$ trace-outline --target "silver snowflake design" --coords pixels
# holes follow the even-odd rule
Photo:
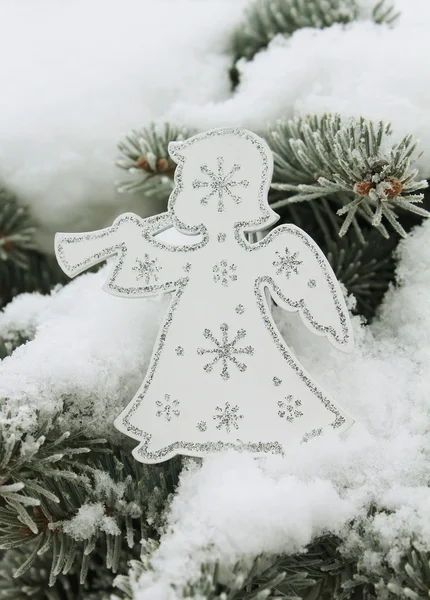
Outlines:
[[[138,280],[144,278],[145,282],[147,285],[152,281],[158,281],[157,273],[163,268],[157,264],[157,259],[151,259],[148,253],[144,253],[144,260],[136,259],[136,265],[131,270],[138,272],[136,277]]]
[[[276,274],[284,274],[288,279],[292,273],[298,274],[298,268],[302,263],[302,261],[297,260],[298,253],[291,254],[287,248],[285,248],[285,255],[281,255],[279,251],[275,253],[279,260],[275,260],[272,264],[276,269]]]
[[[281,385],[282,384],[282,380],[279,378],[275,376],[272,380],[273,384],[277,387]]]
[[[224,233],[219,233],[217,236],[217,241],[220,243],[224,243],[226,241],[227,237],[228,236]]]
[[[235,264],[228,264],[227,260],[223,259],[218,264],[214,265],[213,270],[214,275],[213,279],[215,283],[220,283],[227,288],[229,284],[237,280],[236,272],[237,268]]]
[[[227,401],[223,408],[219,406],[216,407],[216,413],[213,417],[213,419],[219,421],[215,428],[219,429],[225,428],[226,432],[230,434],[231,428],[238,429],[239,427],[238,421],[244,418],[242,414],[238,414],[239,408],[237,405],[232,407]]]
[[[156,401],[156,405],[160,408],[159,409],[156,414],[157,417],[164,417],[166,421],[171,421],[172,417],[177,417],[181,414],[178,408],[180,404],[178,400],[171,400],[170,394],[165,394],[164,401]]]
[[[285,399],[285,401],[278,401],[278,408],[279,406],[278,414],[280,418],[285,419],[290,422],[293,422],[295,418],[299,418],[303,416],[303,412],[298,409],[302,404],[301,400],[297,399],[294,399],[292,395],[288,395]]]
[[[221,376],[225,381],[230,378],[229,367],[232,364],[236,366],[241,373],[247,369],[247,365],[237,360],[237,355],[253,355],[254,351],[253,347],[249,345],[245,347],[237,347],[237,343],[246,337],[247,333],[244,329],[239,329],[233,339],[229,342],[229,326],[225,323],[220,324],[221,336],[220,341],[216,338],[210,329],[205,329],[203,333],[204,337],[212,342],[215,347],[209,349],[197,348],[198,355],[212,354],[214,357],[212,361],[208,363],[203,367],[205,371],[209,373],[213,371],[214,366],[220,361],[222,365]]]
[[[201,432],[205,432],[207,429],[207,423],[205,421],[201,421],[197,423],[197,429]]]
[[[315,288],[316,286],[316,280],[314,279],[309,279],[307,285],[311,288]]]
[[[188,262],[183,266],[183,268],[185,272],[189,272],[191,270],[192,264]]]
[[[244,314],[245,312],[245,308],[243,304],[238,304],[235,308],[235,312],[240,315]]]
[[[215,172],[210,169],[207,164],[203,164],[200,168],[201,172],[208,176],[211,181],[204,181],[195,179],[192,184],[194,189],[205,188],[210,188],[210,192],[199,201],[203,206],[207,206],[212,197],[218,197],[218,212],[223,212],[225,209],[224,200],[225,196],[230,197],[237,205],[242,201],[241,197],[232,193],[232,188],[239,187],[248,187],[250,181],[246,180],[236,180],[232,179],[233,175],[242,168],[236,162],[227,174],[224,170],[224,159],[221,157],[217,157],[217,171]]]
[[[183,356],[184,354],[184,348],[181,346],[177,346],[175,349],[177,356]]]

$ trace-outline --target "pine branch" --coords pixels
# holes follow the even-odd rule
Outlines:
[[[60,572],[53,585],[49,583],[52,561],[52,552],[48,551],[42,555],[36,557],[34,562],[18,579],[14,575],[27,558],[29,553],[33,550],[34,542],[28,546],[6,551],[0,560],[0,600],[111,600],[114,589],[113,582],[115,575],[106,567],[105,562],[106,547],[101,545],[98,551],[93,553],[90,558],[87,577],[84,583],[80,584],[80,565],[84,558],[81,551],[74,563],[66,574]],[[123,552],[118,569],[122,574],[127,572],[127,564],[131,556],[137,558],[138,553],[129,550]]]
[[[267,137],[274,153],[275,167],[273,189],[288,192],[288,196],[272,204],[272,208],[279,208],[288,204],[329,197],[339,205],[337,214],[346,216],[338,232],[342,238],[352,224],[358,231],[363,220],[377,229],[386,239],[389,235],[382,221],[384,217],[400,236],[405,237],[407,233],[398,220],[397,210],[406,210],[423,217],[429,217],[430,213],[416,204],[421,202],[424,196],[415,192],[428,186],[426,180],[416,181],[417,171],[411,169],[411,160],[417,144],[411,135],[406,137],[398,144],[390,144],[387,139],[391,132],[390,124],[368,122],[363,118],[344,124],[340,115],[327,115],[279,121],[274,129],[269,132]]]
[[[399,18],[400,14],[393,5],[387,4],[386,0],[380,0],[374,7],[372,11],[372,16],[375,23],[380,24],[384,23],[390,25],[394,23]]]
[[[131,179],[118,183],[118,191],[123,192],[142,192],[146,197],[163,200],[167,200],[173,188],[173,176],[176,165],[168,153],[168,142],[185,140],[195,132],[184,127],[180,128],[168,123],[162,124],[151,123],[148,127],[144,127],[138,130],[134,130],[119,143],[118,147],[123,156],[115,163],[131,175]]]
[[[357,19],[360,15],[359,5],[356,0],[254,0],[246,9],[243,22],[234,32],[231,40],[230,51],[233,57],[233,65],[230,72],[231,80],[234,88],[239,82],[239,73],[236,64],[239,59],[251,60],[258,52],[267,47],[271,40],[277,35],[288,37],[301,28],[309,27],[322,29],[337,23],[345,24]],[[372,12],[373,22],[391,24],[398,18],[398,14],[391,5],[387,5],[386,0],[381,0],[375,6]]]
[[[5,337],[0,336],[0,360],[4,359],[6,356],[10,356],[16,348],[25,343],[30,339],[20,331],[12,331],[7,333],[9,334]]]
[[[124,540],[130,550],[142,539],[159,537],[164,523],[163,516],[178,478],[180,462],[173,460],[166,464],[151,466],[142,465],[116,447],[107,448],[104,440],[88,440],[80,434],[73,436],[64,433],[56,437],[52,433],[53,422],[47,422],[35,435],[24,434],[18,437],[11,424],[1,426],[0,451],[0,549],[7,549],[28,546],[27,558],[14,575],[18,578],[29,569],[38,556],[50,552],[52,556],[49,580],[51,587],[60,574],[67,574],[81,555],[80,584],[85,582],[93,553],[106,545],[106,567],[115,573],[125,550]]]
[[[341,544],[338,549],[346,559],[356,562],[357,566],[355,575],[344,582],[344,598],[348,598],[359,589],[366,589],[368,597],[389,600],[401,599],[406,600],[421,600],[428,599],[430,586],[430,551],[426,548],[424,540],[418,542],[413,534],[405,538],[400,532],[397,540],[393,540],[389,546],[373,529],[373,519],[384,514],[388,518],[397,511],[382,510],[378,511],[375,506],[370,506],[368,513],[368,518],[355,521],[352,525],[354,536],[345,545]],[[409,548],[404,545],[408,540]],[[369,555],[374,558],[369,562]]]
[[[341,556],[338,550],[339,542],[338,538],[326,536],[317,540],[309,546],[306,553],[294,555],[268,556],[257,556],[250,565],[248,561],[238,561],[231,569],[221,564],[201,564],[201,576],[198,581],[189,582],[180,591],[180,598],[203,598],[207,600],[265,600],[286,599],[291,600],[310,599],[332,600],[339,597],[343,592],[344,581],[352,581],[356,570],[354,562]],[[140,561],[132,561],[129,575],[116,577],[114,583],[126,598],[134,598],[133,587],[138,587],[139,576],[151,569],[151,553],[157,548],[153,546],[144,548],[143,555]]]
[[[21,268],[28,268],[28,250],[35,250],[35,246],[33,238],[35,229],[32,225],[26,207],[18,206],[13,195],[4,189],[0,189],[0,203],[1,207],[0,220],[0,261],[11,261]]]
[[[403,558],[395,576],[391,576],[391,580],[386,583],[386,587],[393,597],[403,597],[412,600],[428,600],[430,587],[430,552],[421,550],[413,540],[409,554]]]
[[[45,256],[38,251],[34,239],[35,228],[31,221],[27,208],[19,205],[15,196],[9,191],[4,188],[0,188],[0,308],[9,302],[12,298],[20,293],[38,291],[42,293],[48,293],[56,283],[65,281],[64,275],[53,258]]]

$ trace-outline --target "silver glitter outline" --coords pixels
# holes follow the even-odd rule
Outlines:
[[[243,233],[260,230],[275,224],[280,218],[269,206],[267,199],[273,168],[273,158],[270,150],[265,142],[247,130],[236,128],[212,129],[202,134],[198,134],[170,149],[170,153],[177,163],[174,176],[175,186],[169,198],[168,212],[145,219],[147,233],[145,237],[153,246],[176,252],[188,252],[198,250],[209,242],[208,230],[203,223],[196,226],[190,226],[182,223],[175,213],[175,206],[178,195],[183,191],[182,170],[186,159],[180,152],[199,140],[222,135],[235,135],[249,140],[259,151],[263,161],[258,200],[262,216],[252,221],[242,221],[234,223],[234,234],[237,241],[248,251],[253,251],[265,246],[277,235],[284,232],[286,228],[293,234],[292,226],[281,226],[257,244],[252,246],[246,242]],[[156,286],[150,286],[136,290],[144,294],[175,291],[166,317],[156,342],[157,349],[153,354],[148,372],[144,380],[142,393],[135,397],[125,416],[119,416],[127,432],[141,443],[133,450],[146,459],[158,461],[159,457],[165,460],[182,452],[216,452],[228,449],[239,451],[247,451],[258,454],[271,452],[277,454],[284,454],[283,446],[277,442],[269,442],[243,443],[237,439],[238,444],[230,442],[207,442],[203,444],[179,441],[154,452],[148,452],[148,446],[152,438],[151,434],[144,432],[130,423],[129,419],[137,409],[152,381],[173,315],[188,282],[188,278]],[[144,224],[136,215],[127,214],[120,216],[111,227],[99,233],[85,234],[81,236],[65,237],[57,244],[57,254],[64,265],[76,274],[91,265],[117,253],[118,261],[106,286],[129,296],[130,292],[113,284],[121,267],[126,249],[125,243],[121,242],[99,252],[71,268],[64,256],[63,243],[71,243],[110,235],[113,228],[117,228],[122,220],[133,219],[143,228]],[[341,321],[344,338],[340,340],[337,334],[333,336],[340,345],[346,344],[350,338],[345,316],[341,307],[332,281],[327,268],[331,269],[326,261],[321,259],[320,253],[309,241],[303,232],[297,230],[295,234],[300,235],[316,257],[329,285]],[[192,246],[171,246],[160,243],[153,236],[153,232],[166,229],[172,225],[181,232],[191,235],[202,235],[202,241]],[[269,320],[265,325],[274,338],[276,345],[280,342],[277,331]],[[321,434],[323,429],[312,429],[302,437],[302,442]],[[327,334],[333,332],[332,327],[321,327],[312,319],[311,324],[318,330]],[[288,363],[292,358],[281,343],[278,348]],[[311,391],[318,391],[315,385],[299,370]],[[344,417],[337,411],[335,422],[338,427],[345,422]],[[262,310],[263,296],[258,289],[257,299],[260,311],[266,316]]]
[[[141,404],[154,377],[157,367],[173,317],[186,286],[182,285],[176,292],[173,297],[165,320],[155,344],[156,349],[150,362],[150,367],[144,380],[142,392],[131,401],[131,407],[127,406],[123,412],[118,417],[121,421],[124,428],[129,435],[141,443],[132,451],[145,459],[156,462],[168,459],[183,452],[198,453],[218,452],[230,449],[240,452],[246,451],[256,454],[284,454],[283,446],[278,441],[268,442],[252,442],[244,443],[239,439],[234,442],[208,442],[204,443],[177,441],[151,453],[148,449],[152,438],[151,434],[140,429],[130,422],[131,418]]]
[[[321,402],[327,410],[334,414],[335,418],[333,422],[329,424],[333,429],[337,428],[344,424],[346,420],[339,410],[328,397],[323,394],[322,392],[306,373],[302,369],[300,365],[294,359],[278,330],[272,319],[268,310],[264,290],[267,285],[277,287],[272,278],[267,276],[256,278],[254,290],[257,300],[257,304],[266,329],[269,331],[276,346],[283,356],[287,363],[296,373],[309,389]],[[309,436],[309,432],[302,437],[302,442]]]
[[[312,253],[325,277],[339,320],[342,333],[341,337],[332,326],[323,326],[318,324],[307,307],[304,299],[296,301],[286,297],[270,276],[265,277],[268,282],[272,285],[274,291],[281,299],[284,303],[297,310],[302,314],[315,330],[333,339],[341,346],[347,346],[351,336],[348,324],[348,319],[337,294],[336,289],[337,280],[329,264],[319,248],[307,234],[293,225],[282,225],[273,230],[264,238],[256,244],[249,244],[242,234],[246,223],[237,224],[235,231],[235,239],[247,252],[256,251],[267,246],[280,235],[287,233],[300,238]]]
[[[97,240],[115,234],[124,222],[132,222],[142,229],[142,237],[150,246],[170,252],[181,253],[193,252],[202,248],[208,243],[209,237],[206,233],[200,241],[192,245],[175,246],[163,243],[154,238],[154,232],[158,232],[158,228],[154,226],[146,226],[145,221],[131,213],[127,213],[117,218],[112,226],[98,232],[91,232],[77,236],[63,237],[57,245],[57,255],[68,270],[78,273],[90,266],[110,257],[116,255],[116,261],[112,270],[108,276],[104,287],[126,296],[133,296],[155,294],[162,292],[170,292],[188,283],[188,277],[183,277],[161,284],[126,287],[116,285],[115,282],[123,266],[125,257],[128,249],[125,242],[118,242],[88,257],[76,265],[70,265],[65,256],[64,245],[90,240]],[[162,213],[161,215],[157,215],[158,219],[153,218],[150,225],[160,224],[160,229],[169,225],[168,213]]]
[[[273,154],[266,142],[255,134],[245,129],[232,127],[234,128],[219,128],[200,133],[182,142],[169,145],[169,153],[177,164],[174,174],[174,182],[175,186],[171,193],[168,203],[168,211],[172,216],[172,222],[179,231],[188,234],[195,235],[199,234],[207,235],[207,229],[203,223],[192,226],[185,224],[176,216],[175,207],[178,197],[184,191],[183,176],[183,168],[186,158],[182,153],[189,147],[198,142],[213,137],[231,135],[245,139],[253,144],[259,152],[262,160],[262,168],[259,188],[257,196],[258,204],[262,216],[256,219],[245,222],[241,221],[233,224],[233,229],[239,227],[248,232],[259,230],[264,225],[268,227],[275,224],[281,218],[270,207],[267,199],[273,171]]]

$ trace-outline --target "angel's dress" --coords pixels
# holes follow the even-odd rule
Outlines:
[[[353,420],[331,400],[295,359],[277,330],[270,313],[264,290],[268,287],[274,300],[283,308],[300,312],[305,325],[319,335],[327,335],[333,344],[341,348],[350,345],[346,308],[333,273],[322,253],[306,234],[294,226],[280,226],[258,243],[248,244],[242,232],[222,231],[210,235],[194,246],[167,246],[144,233],[145,221],[131,215],[124,215],[120,224],[99,232],[79,247],[83,237],[64,237],[57,254],[65,269],[76,272],[116,251],[121,256],[106,287],[109,292],[124,296],[143,296],[174,290],[169,308],[157,339],[147,374],[139,391],[115,422],[117,428],[141,442],[134,452],[135,458],[144,463],[159,462],[178,454],[198,456],[226,448],[250,451],[255,454],[282,453],[287,446],[321,434],[324,430],[347,429]]]

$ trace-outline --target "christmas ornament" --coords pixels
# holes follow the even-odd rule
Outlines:
[[[99,262],[113,256],[112,267],[104,289],[114,295],[130,298],[172,293],[172,299],[157,338],[148,371],[140,389],[115,422],[117,429],[141,442],[132,452],[137,460],[147,463],[161,462],[178,454],[197,456],[229,448],[261,455],[268,453],[282,454],[285,448],[333,429],[342,432],[354,422],[317,384],[298,362],[276,328],[266,296],[268,290],[276,303],[287,311],[298,312],[305,326],[318,336],[325,336],[340,350],[351,351],[353,343],[348,313],[336,278],[325,257],[309,236],[293,225],[282,225],[258,241],[250,241],[255,232],[262,232],[279,220],[266,201],[272,173],[272,154],[266,143],[253,133],[242,129],[215,129],[169,145],[169,153],[178,165],[174,177],[175,184],[166,213],[145,219],[130,213],[119,216],[111,227],[88,233],[56,234],[56,256],[64,271],[72,277]],[[166,230],[177,233],[168,242],[159,233]]]

